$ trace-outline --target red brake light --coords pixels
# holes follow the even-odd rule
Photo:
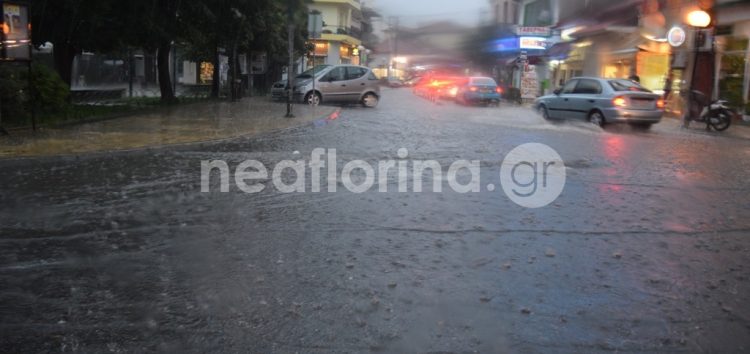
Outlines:
[[[620,107],[622,107],[626,106],[627,102],[625,98],[620,96],[616,97],[612,100],[613,105]]]
[[[503,91],[501,87],[497,86],[499,87],[496,87],[496,91],[498,94],[502,94]]]
[[[656,103],[657,107],[661,109],[665,107],[665,103],[664,99],[660,98],[659,98]]]
[[[470,91],[475,92],[478,90],[477,87],[473,86],[471,88],[470,86]]]

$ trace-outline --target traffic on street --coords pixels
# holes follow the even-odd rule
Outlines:
[[[416,352],[497,352],[702,351],[741,352],[746,347],[748,308],[743,294],[748,292],[747,188],[750,139],[710,135],[699,129],[681,130],[677,122],[661,122],[648,132],[625,126],[605,131],[585,121],[547,121],[527,106],[476,107],[416,98],[407,88],[384,89],[377,109],[345,107],[337,121],[206,145],[52,159],[3,161],[2,185],[15,187],[3,190],[2,265],[3,347],[15,352],[83,350],[87,351]],[[407,173],[408,191],[399,192],[397,178],[386,179],[387,193],[374,189],[356,194],[339,185],[339,191],[284,193],[270,188],[247,195],[233,184],[227,193],[221,193],[215,177],[207,194],[200,189],[200,160],[224,160],[233,168],[246,159],[256,159],[269,167],[284,160],[307,159],[315,148],[336,149],[339,171],[347,161],[400,160],[397,149],[408,149],[408,159],[438,161],[445,168],[455,159],[481,160],[480,193],[433,192],[430,174],[425,174],[422,193],[415,192],[410,183],[421,176]],[[516,145],[537,141],[552,147],[564,160],[567,178],[561,195],[547,207],[531,209],[517,205],[499,188],[490,192],[487,185],[498,182],[503,159]],[[294,179],[290,169],[281,178]],[[311,186],[311,169],[304,174]],[[732,150],[736,158],[724,158]]]
[[[74,0],[36,1],[0,0],[0,295],[0,353],[750,353],[750,2],[731,0],[463,0],[227,0]]]

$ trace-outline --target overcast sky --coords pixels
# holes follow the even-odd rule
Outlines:
[[[453,20],[468,25],[476,25],[479,20],[480,10],[487,10],[488,6],[488,0],[363,0],[368,6],[372,6],[379,10],[384,17],[393,16],[398,16],[402,25],[412,26],[420,23],[431,22],[438,20]]]

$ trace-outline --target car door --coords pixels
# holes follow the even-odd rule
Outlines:
[[[346,77],[345,88],[347,93],[345,98],[349,101],[359,101],[360,97],[362,96],[363,92],[367,85],[367,79],[366,75],[368,71],[364,68],[355,66],[346,66]]]
[[[577,119],[587,119],[589,114],[595,105],[597,100],[602,92],[602,88],[600,82],[594,79],[579,79],[579,80],[572,93],[568,95],[566,103],[569,117]]]
[[[564,119],[570,117],[568,110],[569,97],[573,92],[578,82],[578,79],[572,79],[567,82],[560,90],[558,94],[553,96],[548,100],[547,105],[549,115],[553,118]]]
[[[345,100],[346,90],[346,85],[344,84],[346,80],[346,71],[344,66],[339,66],[332,69],[319,80],[319,89],[323,96],[323,100],[334,101],[340,101]]]

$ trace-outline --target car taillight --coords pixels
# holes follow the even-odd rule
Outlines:
[[[475,92],[479,89],[478,88],[474,86],[472,86],[471,88],[470,86],[470,91]]]
[[[627,100],[623,97],[617,96],[619,97],[615,97],[612,101],[613,105],[620,107],[622,107],[626,106],[627,102]]]
[[[502,90],[503,91],[501,87],[497,86],[499,87],[496,87],[495,91],[499,94],[502,94]]]
[[[665,103],[664,99],[660,99],[662,98],[658,99],[656,103],[657,107],[661,109],[665,107]]]

